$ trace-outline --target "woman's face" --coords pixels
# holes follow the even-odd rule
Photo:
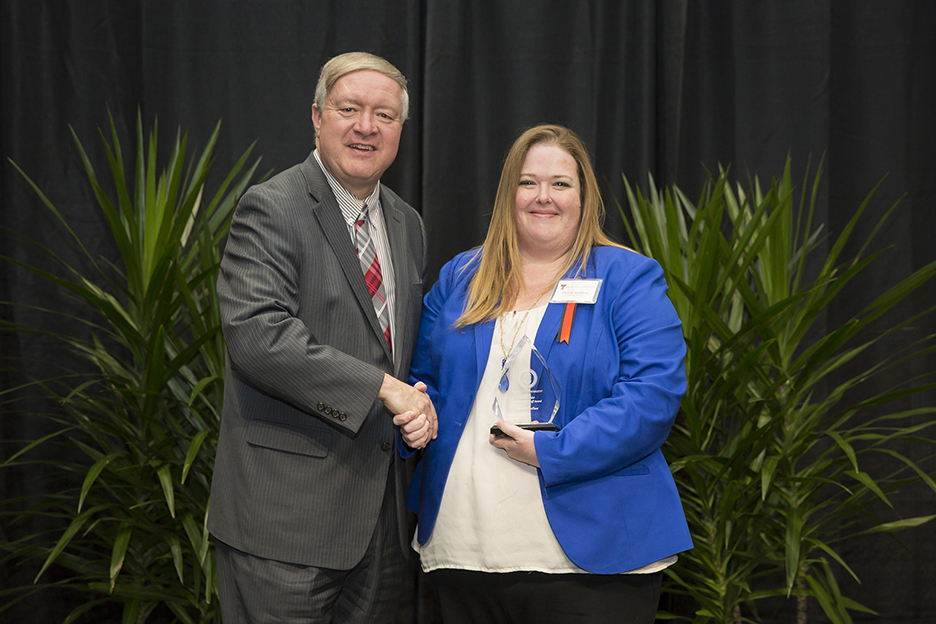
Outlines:
[[[521,169],[515,202],[515,206],[520,250],[525,253],[552,252],[561,255],[568,251],[576,237],[581,215],[580,184],[576,162],[568,152],[553,144],[537,144],[530,148]]]

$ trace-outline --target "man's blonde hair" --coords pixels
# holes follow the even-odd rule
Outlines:
[[[409,101],[406,78],[395,66],[381,57],[365,52],[350,52],[333,57],[322,66],[315,93],[314,103],[320,112],[323,110],[327,95],[339,78],[350,73],[363,70],[371,70],[376,71],[392,79],[399,85],[401,90],[400,115],[400,123],[405,122],[408,117]]]

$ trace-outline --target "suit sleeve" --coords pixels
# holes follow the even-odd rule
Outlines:
[[[601,366],[610,355],[618,373],[608,394],[596,398],[593,405],[587,406],[557,433],[537,432],[534,439],[538,459],[546,486],[583,481],[610,475],[642,459],[661,448],[673,424],[686,384],[684,364],[685,346],[680,321],[666,294],[667,290],[662,271],[656,262],[644,259],[622,277],[611,272],[605,276],[604,288],[616,289],[608,309],[603,310],[616,347],[616,353],[592,353],[585,359],[592,366]]]
[[[331,424],[354,432],[359,429],[373,405],[384,376],[380,369],[317,340],[310,330],[297,316],[300,301],[299,284],[302,245],[313,244],[304,239],[291,208],[298,200],[281,188],[253,187],[241,199],[234,217],[221,264],[218,286],[223,329],[232,371],[255,387]],[[341,410],[346,419],[332,418],[323,413],[323,406]]]

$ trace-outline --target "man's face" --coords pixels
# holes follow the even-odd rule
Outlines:
[[[394,80],[374,70],[360,70],[345,75],[338,79],[328,93],[322,110],[313,104],[312,118],[316,133],[316,144],[323,164],[342,186],[359,198],[364,199],[371,193],[384,172],[390,165],[397,154],[402,127],[401,116],[401,88]]]

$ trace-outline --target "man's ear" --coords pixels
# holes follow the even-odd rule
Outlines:
[[[319,130],[321,122],[321,112],[314,102],[312,105],[312,122],[317,135]]]

